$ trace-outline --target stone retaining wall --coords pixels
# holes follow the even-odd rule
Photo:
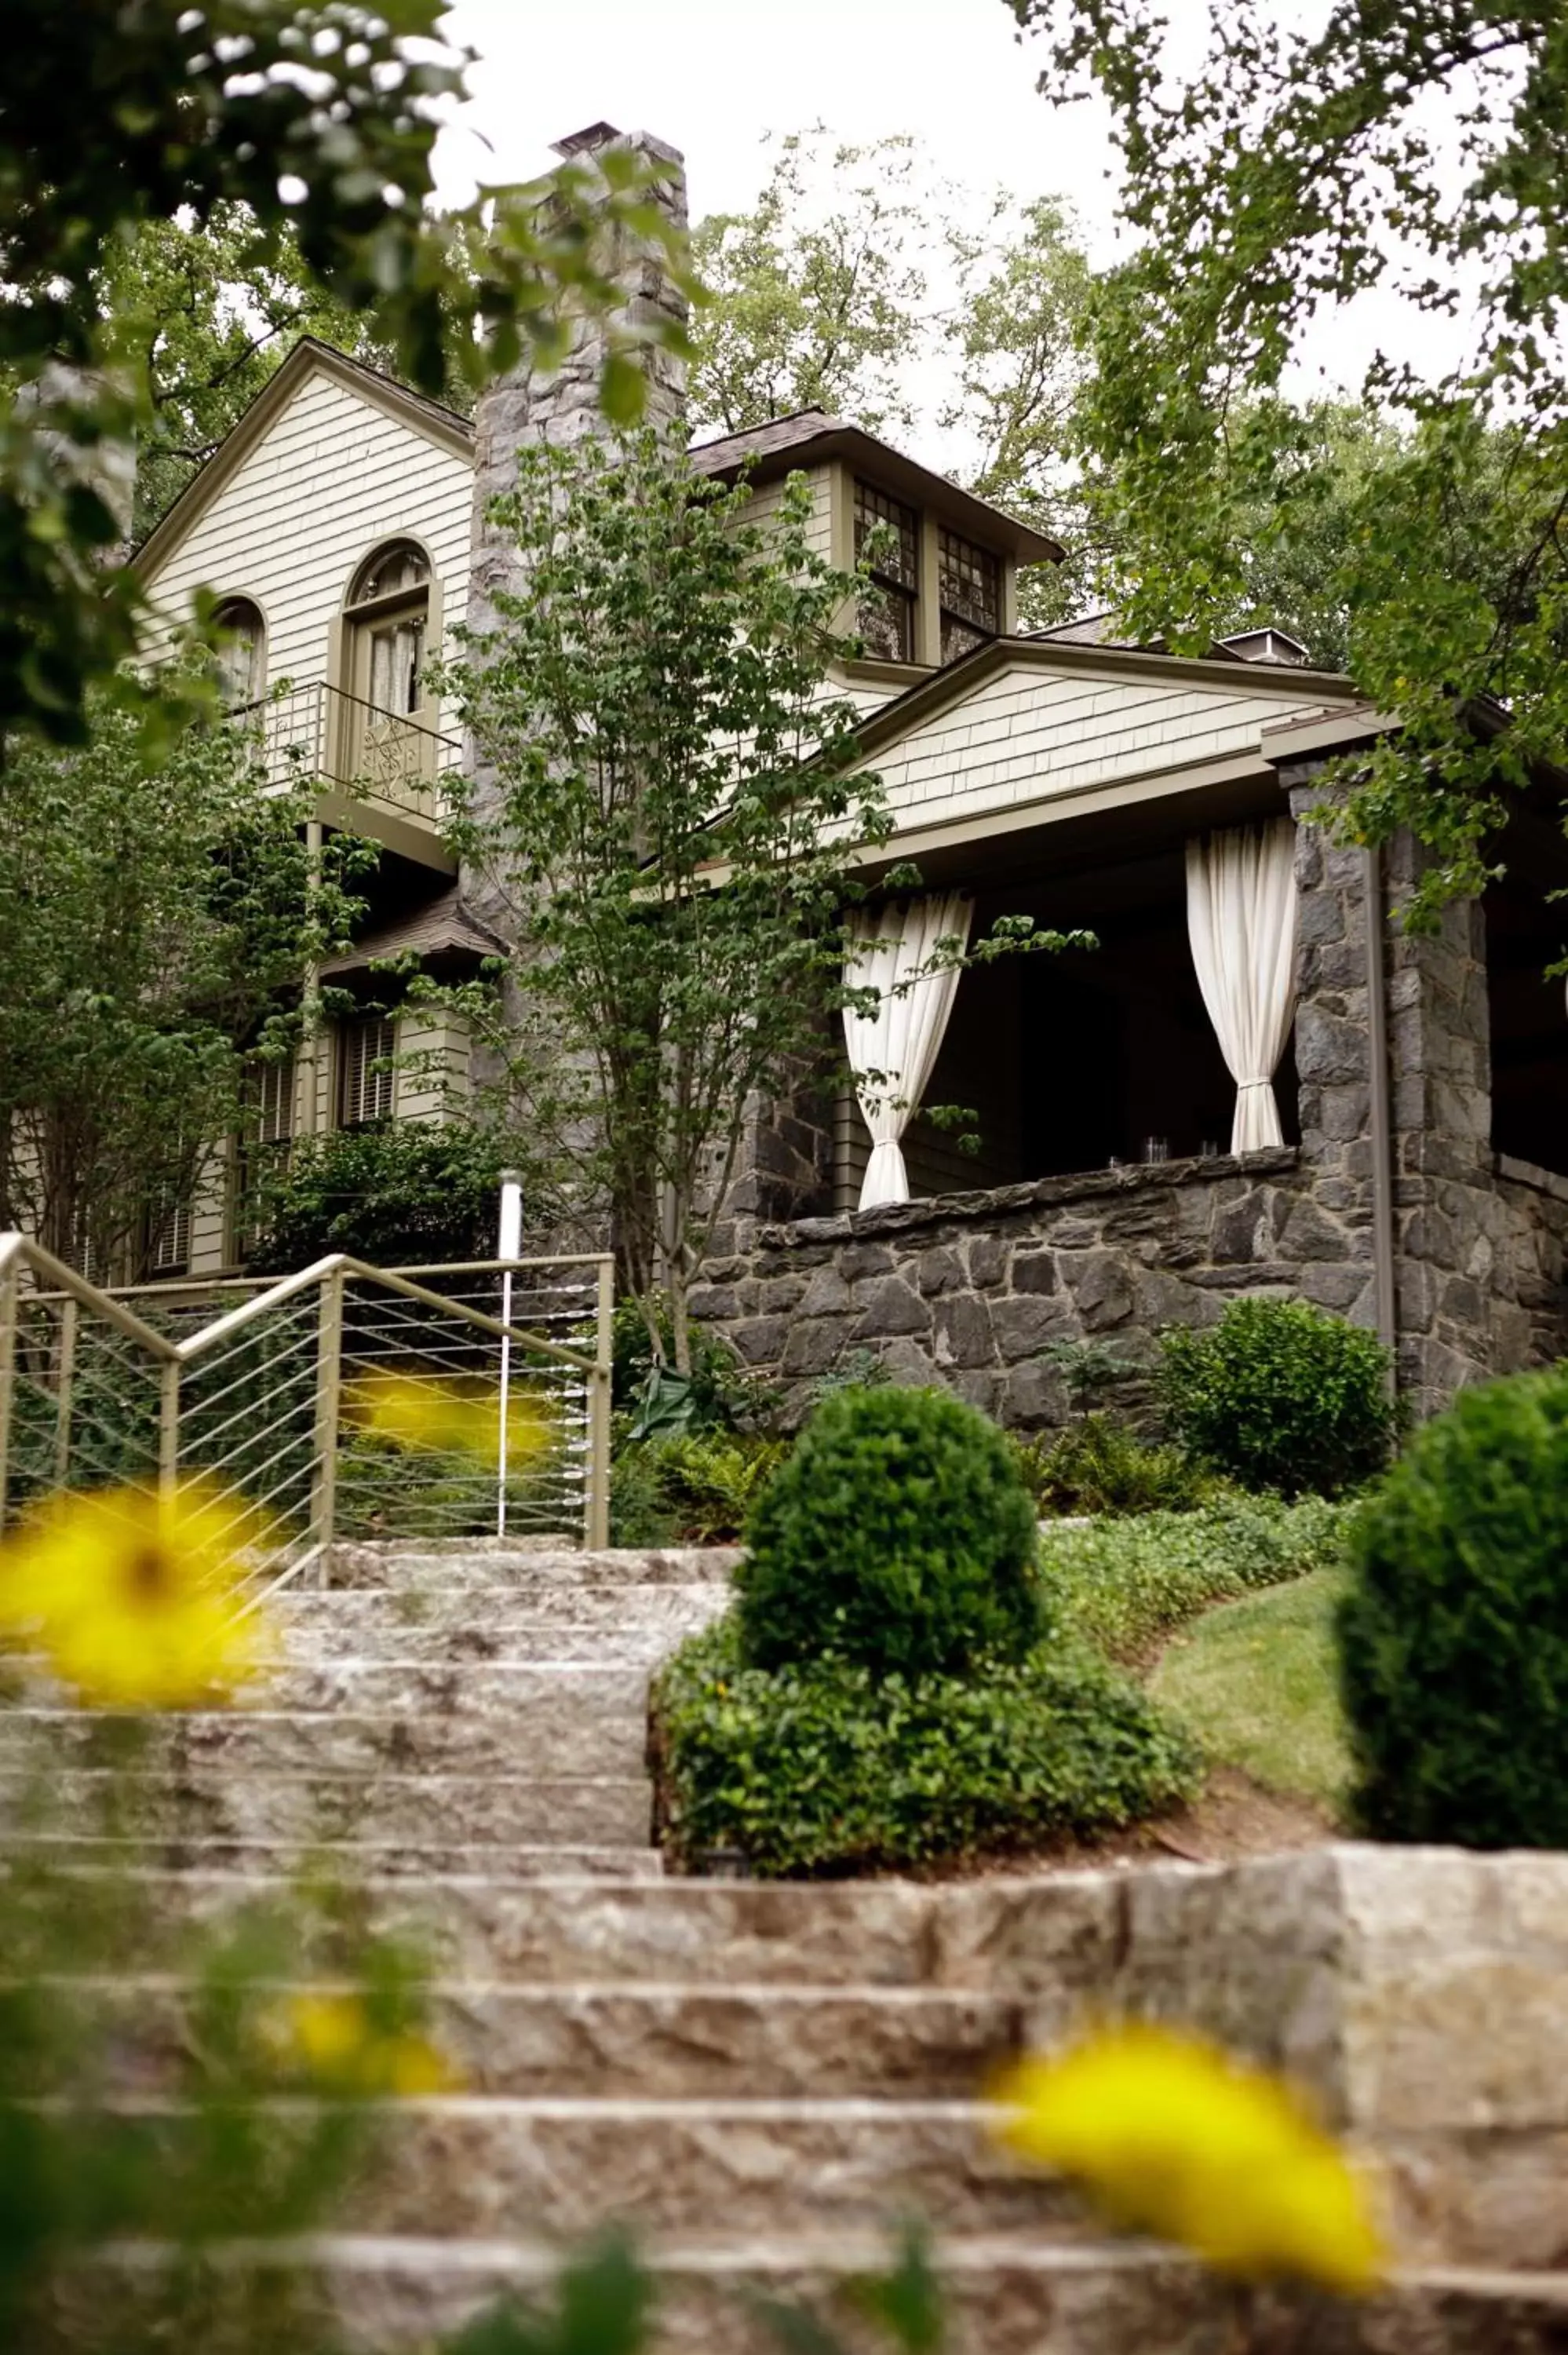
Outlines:
[[[1340,1217],[1323,1208],[1298,1153],[1288,1148],[1265,1154],[1110,1170],[758,1229],[732,1256],[711,1261],[691,1300],[694,1316],[720,1326],[750,1369],[782,1384],[798,1410],[816,1380],[859,1349],[872,1348],[899,1380],[943,1382],[1008,1425],[1028,1429],[1062,1421],[1067,1410],[1059,1375],[1039,1355],[1054,1339],[1105,1339],[1132,1359],[1147,1359],[1160,1327],[1213,1323],[1234,1294],[1275,1291],[1301,1295],[1342,1313],[1362,1313],[1370,1282],[1370,1229],[1355,1210]]]

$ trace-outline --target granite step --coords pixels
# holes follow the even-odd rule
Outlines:
[[[50,1775],[47,1796],[51,1819],[38,1821],[39,1788],[32,1778],[0,1769],[0,1842],[8,1817],[23,1828],[44,1829],[73,1822],[104,1826],[117,1806],[125,1828],[146,1837],[213,1838],[230,1840],[351,1843],[362,1836],[433,1845],[506,1842],[526,1847],[644,1847],[651,1837],[650,1785],[645,1775],[535,1777],[474,1773],[361,1773],[193,1770],[171,1783],[157,1776],[73,1767]]]
[[[353,1721],[384,1719],[440,1722],[489,1719],[504,1738],[528,1725],[534,1742],[556,1744],[576,1762],[579,1745],[603,1726],[634,1721],[642,1729],[640,1753],[645,1750],[649,1669],[661,1646],[649,1642],[650,1659],[606,1659],[601,1638],[595,1637],[589,1656],[572,1660],[542,1643],[537,1657],[493,1660],[337,1657],[293,1665],[268,1679],[261,1700],[265,1713],[292,1715],[328,1711]]]
[[[894,1881],[796,1884],[651,1877],[624,1882],[576,1876],[564,1860],[577,1849],[563,1837],[561,1875],[500,1879],[490,1860],[504,1854],[504,1843],[484,1848],[485,1871],[420,1871],[436,1849],[416,1838],[408,1848],[408,1870],[378,1869],[355,1883],[365,1923],[385,1935],[411,1937],[430,1958],[431,1971],[452,1979],[554,1987],[574,1986],[851,1989],[924,1988],[1004,1997],[1028,2005],[1035,2033],[1049,2033],[1094,2003],[1113,1978],[1124,1934],[1117,1886],[1107,1873],[935,1885]],[[156,1915],[175,1931],[182,1920],[213,1918],[253,1899],[286,1896],[291,1883],[249,1869],[269,1850],[258,1841],[238,1843],[246,1863],[224,1868],[209,1860],[237,1844],[176,1837],[184,1867],[139,1869]],[[300,1841],[301,1855],[341,1859],[358,1851]],[[386,1827],[377,1819],[368,1858],[385,1854]]]
[[[304,1638],[357,1652],[368,1637],[448,1630],[483,1644],[510,1630],[560,1625],[610,1633],[623,1628],[656,1632],[671,1625],[703,1624],[724,1609],[730,1591],[724,1582],[687,1582],[644,1586],[606,1582],[574,1583],[541,1582],[504,1599],[463,1586],[369,1586],[279,1595],[270,1606],[272,1621],[289,1645]]]
[[[1450,2269],[1403,2270],[1381,2296],[1356,2305],[1283,2289],[1246,2298],[1174,2253],[1136,2241],[1054,2243],[1026,2232],[942,2233],[933,2243],[948,2326],[944,2355],[1560,2355],[1568,2339],[1568,2275]],[[305,2289],[313,2316],[335,2325],[348,2355],[398,2355],[449,2336],[503,2297],[546,2305],[561,2267],[558,2245],[508,2232],[491,2240],[346,2234],[224,2250],[219,2262],[288,2270]],[[845,2284],[888,2266],[893,2254],[885,2233],[830,2228],[795,2232],[665,2234],[639,2252],[654,2279],[655,2312],[650,2355],[778,2355],[779,2341],[747,2301],[757,2292],[851,2322]]]
[[[344,2198],[338,2220],[344,2231],[497,2238],[526,2220],[530,2230],[577,2239],[616,2219],[645,2232],[705,2231],[721,2218],[726,2232],[889,2227],[916,2212],[942,2231],[1029,2231],[1060,2240],[1081,2240],[1094,2229],[1066,2188],[1021,2174],[995,2147],[982,2106],[966,2099],[524,2097],[455,2094],[408,2098],[387,2106],[378,2121],[375,2163]],[[198,2125],[189,2113],[136,2098],[123,2106],[154,2121],[156,2140],[174,2156]],[[273,2105],[281,2117],[306,2107],[296,2100]]]
[[[14,1834],[0,1848],[0,1870],[7,1854],[22,1853],[60,1870],[157,1879],[162,1915],[174,1922],[183,1909],[209,1913],[252,1900],[284,1897],[298,1875],[329,1887],[379,1881],[438,1881],[445,1874],[499,1884],[545,1880],[572,1882],[579,1879],[640,1881],[662,1878],[664,1861],[659,1849],[645,1846],[532,1846],[503,1841],[461,1844],[359,1839],[340,1842],[286,1838],[274,1840],[165,1836],[149,1842],[57,1832]]]
[[[636,1667],[558,1664],[514,1670],[503,1693],[483,1684],[458,1692],[459,1671],[446,1679],[447,1698],[432,1689],[413,1707],[394,1690],[389,1712],[373,1714],[329,1705],[311,1710],[260,1709],[172,1714],[158,1722],[148,1746],[149,1765],[161,1759],[175,1774],[258,1776],[280,1774],[372,1775],[389,1769],[400,1774],[548,1778],[567,1767],[576,1777],[632,1777],[643,1771],[647,1747],[647,1675]],[[0,1710],[0,1770],[43,1760],[90,1763],[104,1758],[105,1721],[76,1710],[16,1708]]]
[[[992,1994],[906,1988],[564,1985],[557,1987],[435,1980],[427,1987],[429,2031],[470,2095],[672,2099],[721,2098],[743,2086],[748,2098],[804,2100],[831,2085],[836,2096],[970,2098],[1019,2042],[1022,2007]],[[176,1975],[138,1972],[136,1977],[62,1981],[114,2029],[125,2081],[175,2091],[175,2067],[189,2051],[188,1984]],[[352,1989],[352,1980],[295,1980],[263,1991],[266,1996]]]
[[[377,1666],[435,1670],[580,1663],[601,1667],[631,1666],[649,1671],[660,1665],[686,1636],[706,1625],[712,1614],[694,1614],[685,1620],[675,1614],[611,1625],[536,1617],[481,1625],[415,1625],[361,1622],[333,1636],[323,1630],[285,1628],[283,1650],[288,1665],[267,1688],[270,1696],[285,1695],[293,1706],[296,1696],[313,1689],[307,1680],[312,1675],[362,1671]]]
[[[726,1582],[742,1556],[739,1548],[614,1549],[591,1551],[506,1549],[477,1550],[466,1541],[461,1548],[424,1547],[413,1550],[394,1545],[348,1544],[334,1546],[325,1593],[361,1587],[448,1587],[526,1589],[531,1587],[598,1585],[653,1586]]]

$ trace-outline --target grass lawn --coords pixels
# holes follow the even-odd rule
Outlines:
[[[1338,1694],[1331,1618],[1346,1578],[1340,1570],[1324,1570],[1205,1613],[1169,1644],[1150,1680],[1152,1692],[1192,1726],[1215,1761],[1238,1766],[1267,1788],[1312,1799],[1336,1810],[1343,1801],[1351,1764]]]

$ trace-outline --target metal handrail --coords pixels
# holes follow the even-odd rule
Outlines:
[[[158,1481],[169,1487],[179,1478],[183,1375],[260,1320],[314,1290],[322,1296],[313,1372],[315,1415],[309,1518],[310,1559],[328,1563],[334,1535],[343,1374],[344,1289],[351,1282],[396,1295],[485,1337],[528,1352],[580,1378],[587,1419],[583,1513],[585,1540],[591,1548],[608,1542],[612,1263],[603,1254],[453,1263],[407,1273],[377,1267],[345,1252],[333,1253],[251,1294],[178,1341],[30,1239],[16,1232],[0,1236],[0,1524],[5,1518],[10,1441],[16,1386],[16,1352],[22,1275],[30,1273],[36,1287],[28,1296],[37,1306],[59,1305],[65,1328],[83,1308],[99,1316],[145,1354],[158,1390]],[[596,1270],[592,1310],[597,1336],[592,1354],[435,1290],[417,1276],[485,1275],[569,1268]],[[246,1279],[187,1280],[182,1284],[119,1288],[164,1299],[240,1286]],[[62,1341],[58,1478],[69,1476],[69,1353]],[[302,1563],[298,1559],[281,1574],[284,1582],[299,1577]]]
[[[377,1284],[467,1323],[496,1339],[508,1339],[591,1375],[597,1361],[541,1336],[523,1331],[461,1303],[455,1302],[390,1271],[379,1270],[345,1253],[331,1254],[279,1281],[268,1290],[234,1308],[175,1347],[175,1354],[183,1366],[219,1341],[224,1340],[274,1307],[338,1273]]]

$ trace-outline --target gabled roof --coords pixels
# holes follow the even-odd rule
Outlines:
[[[135,554],[132,569],[143,579],[154,571],[180,544],[307,379],[323,375],[416,431],[439,446],[471,463],[474,428],[463,416],[401,384],[388,375],[309,336],[302,336],[217,449],[152,530]]]
[[[750,480],[767,480],[802,465],[841,457],[910,502],[938,512],[967,536],[1006,551],[1020,565],[1063,559],[1061,545],[922,464],[880,438],[819,408],[809,408],[757,427],[693,445],[688,455],[695,470],[717,476],[735,475],[747,467]]]
[[[996,638],[905,689],[860,721],[855,733],[863,753],[874,754],[951,706],[964,700],[995,675],[1013,667],[1059,673],[1081,672],[1110,680],[1140,678],[1175,688],[1209,687],[1234,696],[1249,673],[1255,678],[1259,693],[1300,700],[1304,715],[1318,722],[1328,712],[1354,708],[1357,695],[1350,680],[1340,675],[1279,664],[1245,664],[1231,655],[1217,659],[1182,656],[1154,649],[1033,636]]]

